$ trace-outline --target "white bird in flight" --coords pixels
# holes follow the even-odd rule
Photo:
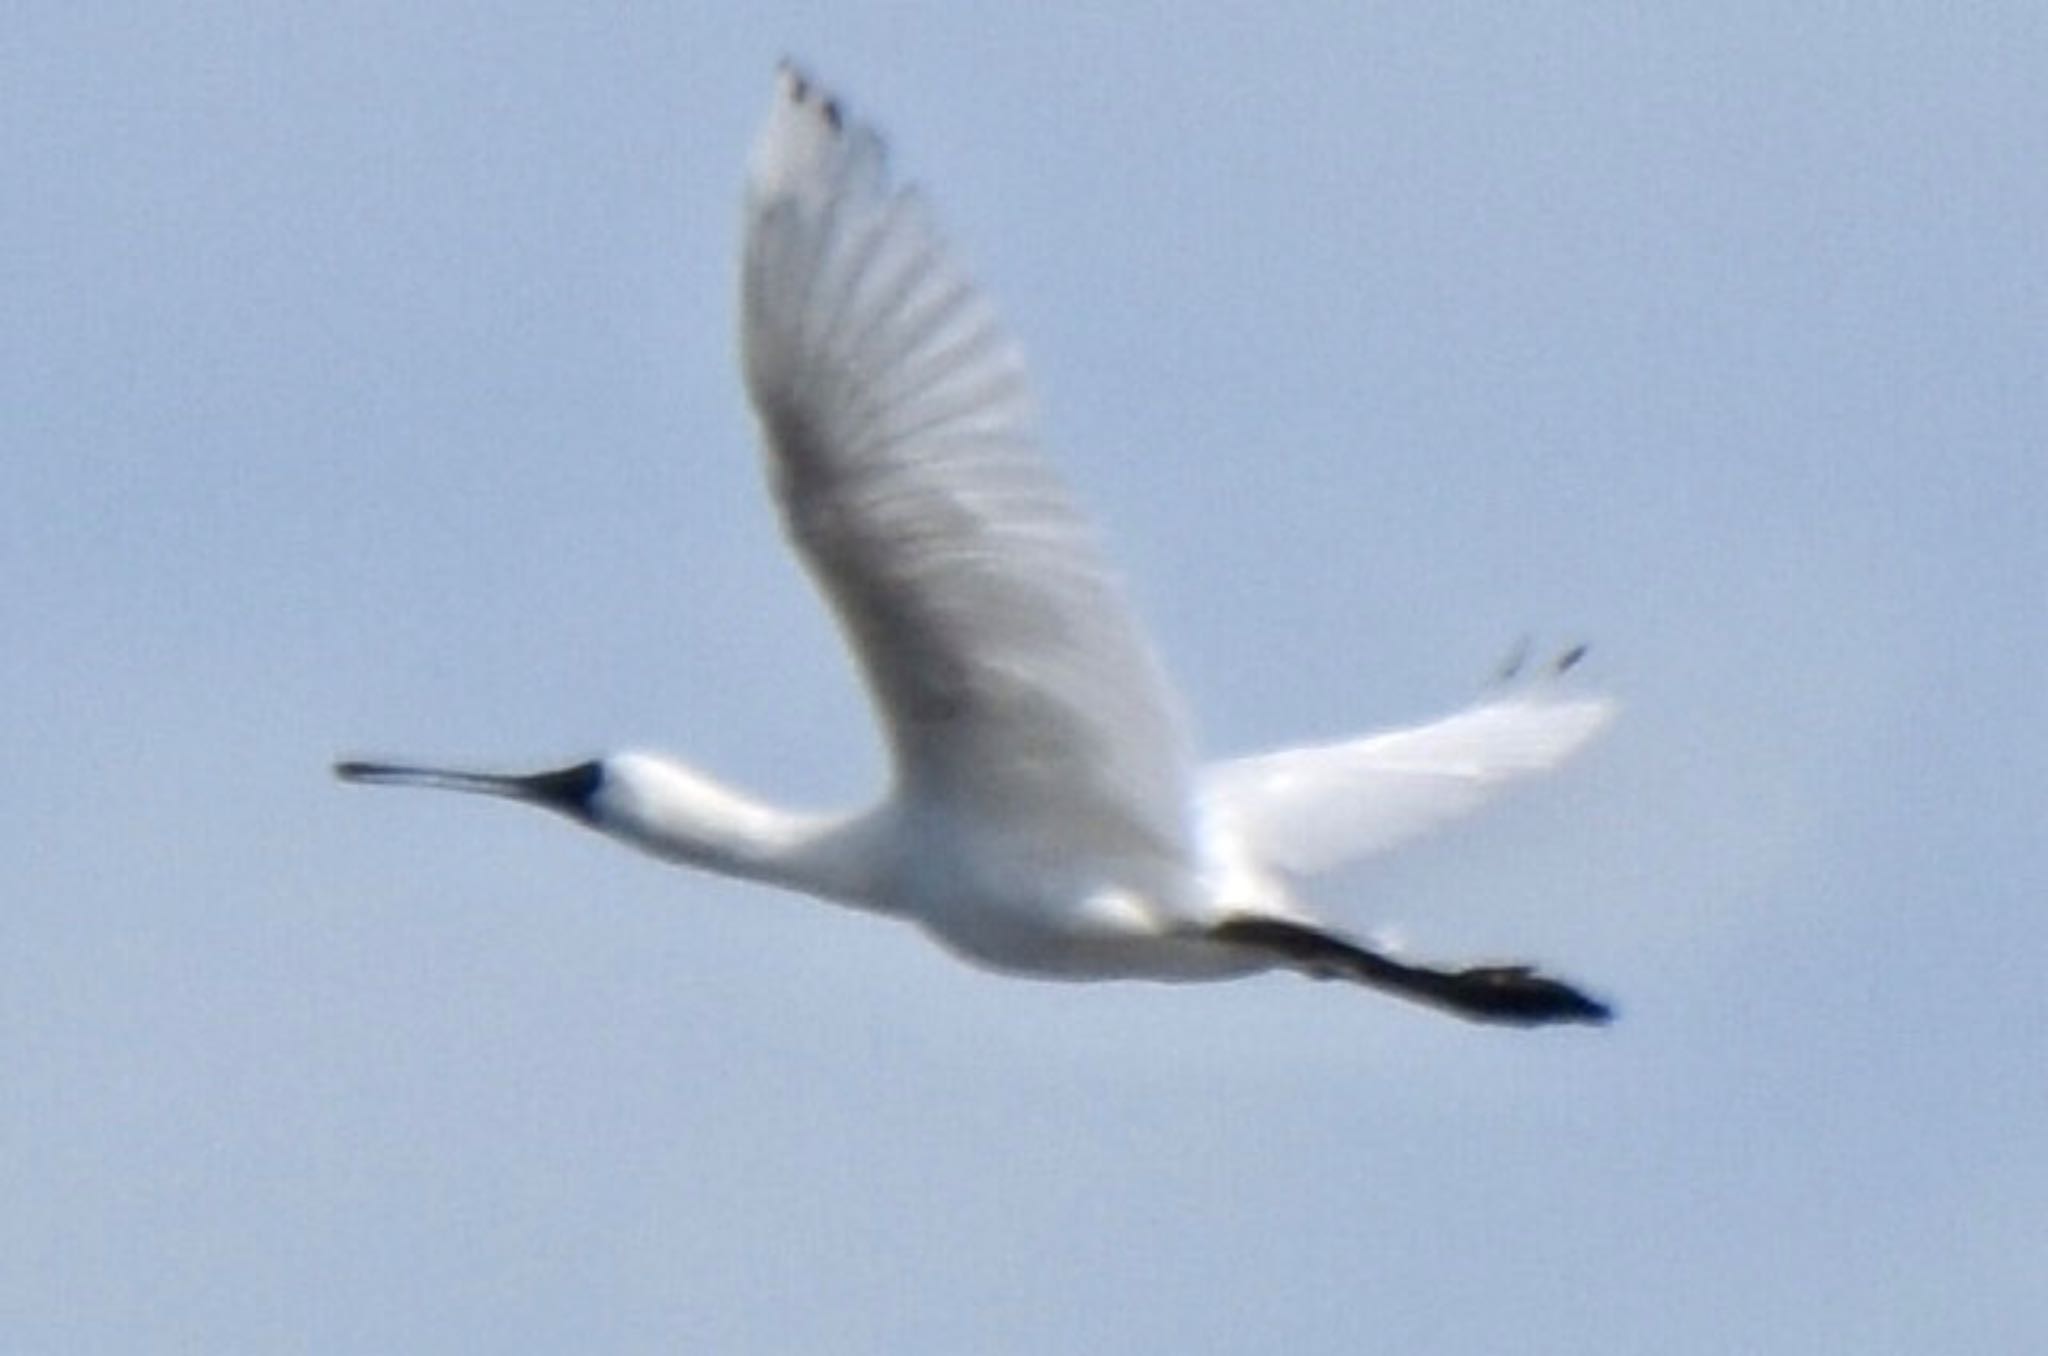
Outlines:
[[[343,780],[477,792],[540,805],[669,861],[782,887],[916,924],[950,952],[997,971],[1048,978],[1223,979],[1280,968],[1355,981],[1480,1022],[1605,1022],[1607,1005],[1522,963],[1440,968],[1414,963],[1319,923],[1296,896],[1300,878],[1383,849],[1483,802],[1510,780],[1556,765],[1610,721],[1611,701],[1562,691],[1553,674],[1504,686],[1479,704],[1426,725],[1202,766],[1192,765],[1168,685],[1084,518],[1036,446],[1020,351],[937,229],[919,192],[892,179],[881,138],[799,70],[785,63],[745,186],[740,335],[743,365],[784,527],[832,607],[863,672],[892,755],[892,788],[875,806],[850,813],[804,814],[763,804],[664,757],[631,751],[525,776],[356,760],[336,764]]]

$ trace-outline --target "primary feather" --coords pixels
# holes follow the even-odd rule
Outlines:
[[[1202,796],[1207,809],[1259,861],[1297,875],[1317,873],[1389,849],[1448,820],[1476,810],[1517,779],[1550,769],[1575,753],[1613,718],[1614,704],[1605,697],[1555,694],[1539,690],[1504,694],[1434,722],[1325,745],[1299,747],[1214,764],[1202,773]]]
[[[1185,749],[1164,678],[1086,523],[1036,446],[1026,372],[1017,346],[936,230],[920,195],[890,182],[881,141],[802,75],[784,68],[777,101],[751,160],[740,307],[743,361],[785,526],[853,644],[886,729],[901,790],[1014,823],[1029,816],[1041,834],[1132,834],[1170,851],[1187,845]]]

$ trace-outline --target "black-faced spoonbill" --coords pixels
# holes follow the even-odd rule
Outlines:
[[[802,73],[785,64],[745,184],[741,355],[785,529],[832,606],[864,673],[893,758],[893,787],[874,807],[823,816],[769,807],[660,756],[628,752],[540,774],[512,775],[357,761],[336,765],[344,780],[474,791],[540,805],[670,861],[760,881],[915,923],[958,956],[1002,972],[1053,978],[1220,979],[1280,968],[1359,982],[1475,1020],[1519,1024],[1606,1021],[1610,1009],[1571,985],[1518,963],[1441,968],[1416,964],[1317,923],[1291,889],[1299,878],[1381,849],[1481,803],[1506,782],[1556,765],[1610,720],[1609,700],[1565,692],[1555,673],[1504,685],[1481,703],[1428,725],[1198,767],[1190,762],[1166,681],[1081,515],[1033,442],[1025,369],[1017,348],[938,231],[917,191],[893,182],[879,136]]]

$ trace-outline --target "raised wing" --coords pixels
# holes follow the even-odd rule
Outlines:
[[[1258,860],[1295,874],[1312,874],[1386,849],[1484,804],[1513,780],[1553,767],[1583,746],[1612,719],[1614,703],[1603,697],[1566,695],[1538,687],[1503,694],[1433,723],[1321,746],[1298,748],[1216,764],[1202,773],[1202,806]]]
[[[919,195],[891,183],[881,139],[799,72],[783,67],[773,109],[753,154],[745,204],[742,322],[744,365],[786,527],[854,646],[892,746],[899,781],[922,798],[984,812],[1074,846],[1144,842],[1179,850],[1188,840],[1184,749],[1165,682],[1083,519],[1033,443],[1030,395],[1019,351],[935,228]]]

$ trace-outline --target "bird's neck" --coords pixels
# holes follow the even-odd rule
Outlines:
[[[594,826],[657,857],[731,876],[752,880],[870,908],[884,895],[869,816],[800,814],[768,805],[680,765],[647,755],[629,754],[606,760],[604,781],[592,804]]]

